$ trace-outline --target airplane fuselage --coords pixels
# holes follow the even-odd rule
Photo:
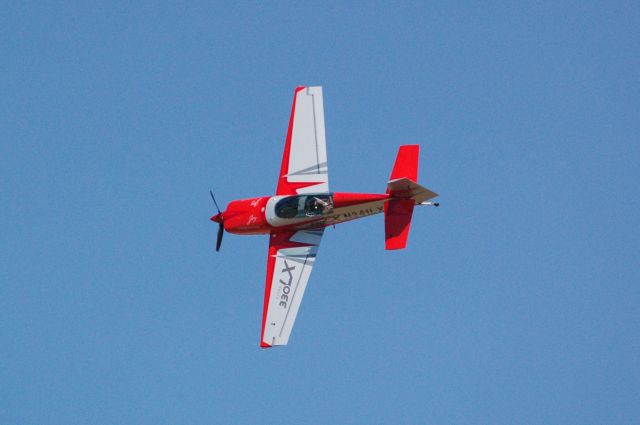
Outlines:
[[[369,194],[338,192],[326,194],[316,194],[312,193],[286,196],[277,196],[250,198],[230,202],[226,210],[211,217],[212,221],[218,222],[222,221],[225,230],[231,233],[244,235],[259,234],[267,234],[280,231],[291,231],[316,228],[321,228],[384,212],[384,205],[391,197],[387,194]]]

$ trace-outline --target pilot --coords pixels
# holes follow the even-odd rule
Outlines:
[[[311,217],[319,214],[321,210],[321,206],[317,203],[315,196],[314,198],[309,199],[306,201],[306,205],[305,212],[307,216]]]
[[[317,197],[314,197],[315,203],[315,208],[316,212],[321,210],[323,214],[328,213],[331,209],[331,205],[327,202]]]
[[[330,203],[326,202],[319,198],[314,196],[307,199],[305,206],[305,215],[309,217],[317,216],[328,212],[332,209]]]

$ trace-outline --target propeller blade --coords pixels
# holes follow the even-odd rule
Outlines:
[[[221,222],[218,226],[218,237],[216,241],[216,252],[219,251],[220,251],[220,245],[222,245],[222,236],[224,233],[224,226]]]
[[[213,194],[212,190],[210,190],[210,194],[218,212],[219,214],[220,212],[220,210]]]
[[[219,251],[220,249],[221,244],[223,236],[224,231],[224,227],[222,222],[220,222],[217,236],[216,247],[216,251]]]
[[[212,190],[210,190],[210,194],[218,213],[217,216],[212,217],[212,221],[217,221],[219,224],[216,243],[216,251],[219,251],[221,246],[224,231],[224,227],[222,215]]]

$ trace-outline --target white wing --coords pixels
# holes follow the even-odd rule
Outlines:
[[[295,92],[279,180],[276,195],[293,195],[303,193],[329,193],[323,101],[322,87],[298,87]]]
[[[314,264],[318,248],[324,229],[314,229],[294,232],[275,233],[270,236],[270,240],[261,337],[261,346],[265,348],[275,345],[286,345],[290,335]]]

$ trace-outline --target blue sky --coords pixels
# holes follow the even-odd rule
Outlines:
[[[246,423],[637,424],[640,414],[640,299],[638,195],[640,114],[639,47],[640,8],[636,2],[448,3],[431,4],[247,3],[232,7],[209,3],[13,3],[0,12],[0,232],[0,421],[4,424],[113,424]],[[383,221],[380,215],[328,230],[288,348],[258,349],[267,244],[267,238],[226,235],[220,254],[214,252],[216,225],[207,220],[214,211],[207,191],[213,187],[219,202],[274,193],[293,92],[296,85],[323,85],[331,188],[337,191],[383,192],[399,144],[421,143],[420,181],[440,194],[441,207],[415,211],[408,250],[384,252]]]

